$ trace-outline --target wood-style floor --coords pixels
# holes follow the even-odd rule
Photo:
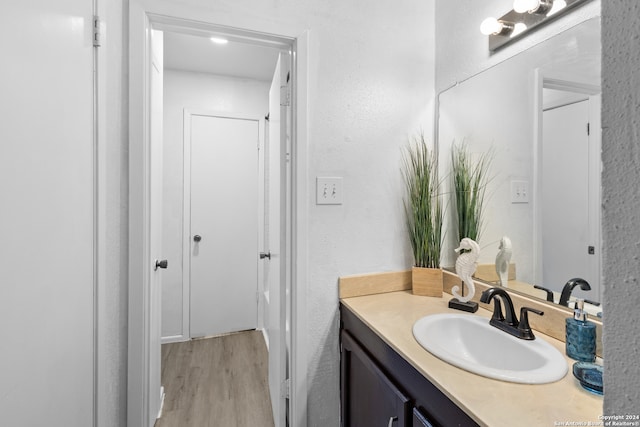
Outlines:
[[[156,421],[155,427],[274,427],[268,384],[268,356],[262,333],[258,331],[249,331],[217,337],[162,345],[162,384],[165,390],[165,397],[162,417]]]

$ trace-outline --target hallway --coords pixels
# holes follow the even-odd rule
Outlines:
[[[156,421],[155,427],[185,427],[244,426],[273,427],[272,414],[268,384],[268,354],[261,331],[248,331],[217,337],[162,345],[162,383],[166,393],[162,417]]]

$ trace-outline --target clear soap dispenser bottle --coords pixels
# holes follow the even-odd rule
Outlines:
[[[578,299],[575,306],[574,316],[566,319],[566,354],[571,358],[579,361],[590,362],[595,362],[596,344],[596,328],[594,323],[588,321],[587,314],[584,309],[584,299]]]

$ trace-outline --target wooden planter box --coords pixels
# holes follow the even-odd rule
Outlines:
[[[412,267],[412,291],[414,295],[437,297],[442,297],[443,291],[443,272],[441,268],[430,268]]]

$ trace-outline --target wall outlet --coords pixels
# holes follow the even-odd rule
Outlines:
[[[316,182],[316,205],[341,205],[343,201],[343,177],[317,177]]]
[[[524,203],[529,203],[529,181],[520,181],[513,180],[511,183],[511,204]]]

